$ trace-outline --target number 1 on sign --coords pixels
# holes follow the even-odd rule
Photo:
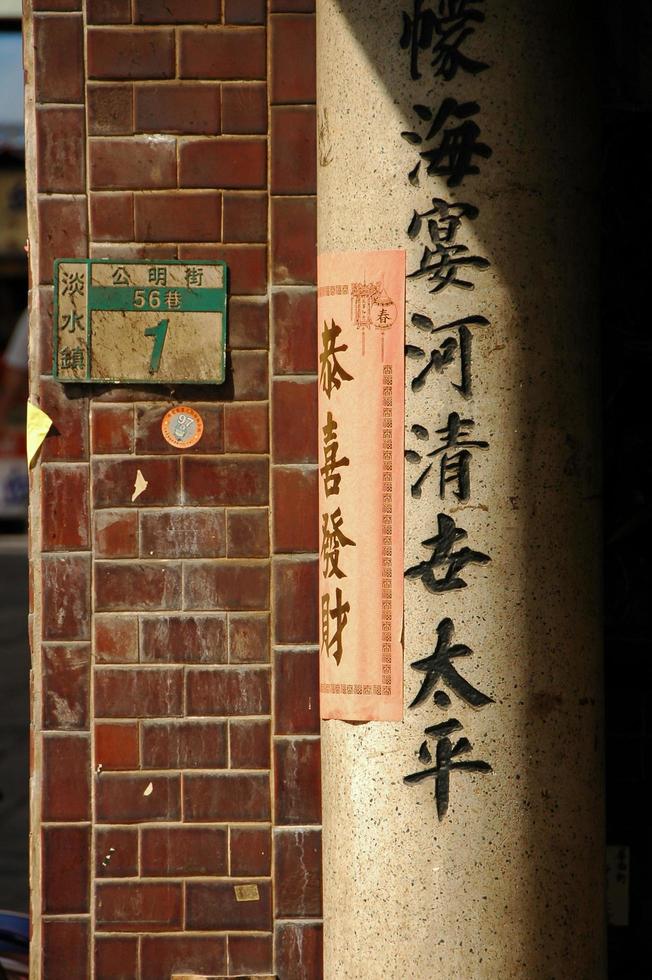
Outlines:
[[[154,327],[146,328],[144,332],[145,337],[154,337],[154,343],[150,363],[149,373],[153,374],[158,372],[169,324],[168,319],[163,319]]]

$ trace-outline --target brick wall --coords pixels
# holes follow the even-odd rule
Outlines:
[[[216,974],[272,973],[285,980],[321,978],[320,796],[316,592],[315,172],[314,1],[291,0],[27,0],[25,15],[31,278],[31,396],[54,420],[31,479],[33,706],[33,889],[34,953],[44,980],[166,980],[174,973]],[[229,263],[231,288],[227,382],[219,388],[61,387],[51,379],[52,260],[83,257],[223,259]],[[195,448],[181,454],[162,440],[160,424],[169,406],[190,403],[204,418],[205,435]],[[259,901],[237,902],[235,884],[257,884]],[[149,485],[134,504],[131,498],[138,469]]]

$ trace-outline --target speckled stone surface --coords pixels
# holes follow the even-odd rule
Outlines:
[[[464,568],[468,588],[438,596],[427,592],[418,578],[405,581],[405,719],[401,724],[323,722],[325,973],[327,980],[427,980],[440,975],[457,980],[600,980],[604,975],[604,877],[599,578],[599,470],[597,464],[596,157],[591,75],[583,60],[588,45],[580,12],[562,1],[491,0],[467,50],[491,67],[476,76],[460,73],[449,83],[433,78],[428,51],[421,55],[423,78],[411,80],[408,53],[399,49],[403,9],[412,14],[414,4],[377,0],[318,0],[319,251],[406,247],[409,270],[418,267],[424,240],[411,242],[405,234],[414,210],[427,211],[433,196],[476,205],[481,213],[457,238],[474,254],[489,259],[491,268],[464,277],[476,283],[473,291],[450,288],[431,296],[422,280],[408,280],[407,319],[421,312],[440,324],[477,314],[492,322],[473,336],[473,397],[465,401],[453,390],[451,370],[430,374],[421,392],[410,390],[416,362],[407,362],[406,430],[417,422],[434,433],[454,410],[477,423],[471,437],[491,445],[472,454],[470,500],[440,499],[437,476],[426,480],[420,500],[408,490],[416,471],[406,464],[406,563],[412,565],[431,557],[420,543],[437,532],[437,514],[444,511],[468,532],[467,546],[491,556],[491,563]],[[494,154],[456,189],[423,174],[418,190],[406,179],[419,154],[399,133],[416,128],[415,102],[436,109],[447,96],[480,103],[476,121]],[[451,773],[449,814],[438,822],[431,779],[407,786],[402,778],[423,767],[417,758],[424,727],[457,717],[473,747],[463,758],[489,761],[493,773]],[[447,688],[453,704],[445,711],[428,701],[408,709],[422,678],[409,665],[435,650],[437,624],[446,616],[455,621],[455,640],[474,652],[455,664],[464,677],[496,702],[474,710]],[[431,347],[425,334],[408,325],[407,343]]]

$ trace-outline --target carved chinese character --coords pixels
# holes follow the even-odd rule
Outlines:
[[[444,618],[437,627],[437,644],[433,653],[411,664],[412,669],[425,674],[419,691],[411,703],[409,708],[415,708],[425,700],[434,692],[434,702],[438,707],[447,708],[452,703],[446,692],[434,689],[442,682],[460,698],[473,707],[480,708],[494,702],[492,699],[475,688],[459,674],[452,661],[457,658],[470,656],[473,652],[470,647],[462,644],[452,644],[454,633],[454,624],[450,618]]]
[[[460,103],[452,98],[445,98],[437,112],[423,105],[415,105],[414,110],[422,121],[432,123],[425,137],[414,131],[404,131],[400,135],[413,145],[425,145],[439,138],[439,144],[419,152],[421,159],[407,176],[413,185],[419,186],[419,175],[422,161],[428,162],[427,173],[431,176],[446,177],[448,187],[459,186],[467,175],[478,175],[480,169],[474,161],[476,156],[487,160],[493,153],[489,146],[479,141],[481,129],[470,117],[479,112],[479,105],[475,102]],[[459,121],[459,125],[446,126],[450,119]]]
[[[67,331],[71,333],[75,333],[79,327],[79,329],[83,329],[83,314],[79,314],[74,311],[61,315],[61,331]]]
[[[63,271],[61,277],[61,293],[72,298],[76,295],[83,296],[85,292],[85,275],[82,273]]]
[[[178,309],[181,305],[181,296],[179,290],[167,290],[165,297],[165,305],[170,309]]]
[[[439,346],[431,349],[427,362],[418,374],[411,381],[411,391],[418,392],[423,388],[431,371],[441,374],[458,359],[460,370],[460,383],[451,382],[453,387],[467,400],[472,394],[471,360],[472,356],[472,328],[489,326],[489,320],[482,316],[470,316],[436,327],[430,318],[422,314],[413,314],[411,321],[413,325],[424,332],[433,336],[446,333],[453,335],[445,338]],[[427,357],[426,351],[418,345],[406,345],[405,352],[408,359],[420,360]]]
[[[448,81],[454,78],[459,69],[475,76],[489,66],[464,54],[461,48],[475,32],[474,24],[484,23],[484,14],[476,7],[485,0],[436,0],[435,9],[424,9],[424,0],[413,0],[413,15],[403,12],[403,31],[400,41],[401,48],[410,51],[410,67],[411,77],[416,80],[420,79],[419,54],[430,49],[433,55],[431,66],[435,69],[434,76],[441,76]]]
[[[203,282],[203,267],[188,266],[185,270],[185,280],[188,287],[198,286],[202,286]]]
[[[434,294],[452,286],[463,289],[473,289],[474,285],[471,281],[461,278],[461,272],[468,268],[478,271],[483,271],[491,265],[487,259],[469,254],[469,247],[455,242],[464,217],[474,221],[479,213],[478,209],[470,204],[460,203],[450,204],[441,198],[432,198],[432,207],[424,212],[414,211],[407,233],[411,240],[415,240],[421,235],[425,221],[431,246],[425,246],[418,268],[407,274],[409,278],[417,279],[424,278],[433,285],[429,291]]]
[[[155,266],[148,269],[148,282],[153,285],[166,287],[167,283],[167,268],[164,266]]]
[[[468,584],[459,574],[469,564],[486,565],[491,559],[486,555],[466,547],[453,550],[459,541],[466,539],[467,533],[465,529],[456,526],[454,519],[447,515],[440,513],[438,517],[438,533],[422,542],[422,546],[433,550],[429,559],[407,569],[404,574],[406,578],[419,578],[426,589],[431,593],[438,594],[465,588]]]
[[[112,280],[115,286],[126,286],[131,285],[130,275],[124,264],[115,268],[112,273]]]
[[[85,351],[80,347],[73,348],[65,347],[59,352],[59,365],[61,370],[83,370],[85,366]]]
[[[427,454],[428,458],[440,456],[439,496],[445,500],[447,484],[455,484],[454,495],[460,501],[468,501],[470,494],[470,464],[472,457],[470,450],[474,448],[487,449],[489,444],[485,441],[473,440],[469,439],[470,430],[476,423],[471,419],[462,419],[457,412],[449,413],[447,424],[443,428],[436,430],[436,434],[441,436],[441,445]],[[422,485],[430,473],[433,465],[431,462],[422,472],[411,488],[412,497],[420,498]],[[408,462],[414,463],[422,461],[421,454],[413,450],[406,450],[405,455]],[[429,438],[428,430],[418,425],[415,432],[418,438]]]

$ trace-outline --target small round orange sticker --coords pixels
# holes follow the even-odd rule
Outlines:
[[[201,439],[203,432],[203,420],[197,411],[186,406],[177,406],[167,412],[162,421],[162,432],[166,441],[171,445],[181,449],[192,447]]]

